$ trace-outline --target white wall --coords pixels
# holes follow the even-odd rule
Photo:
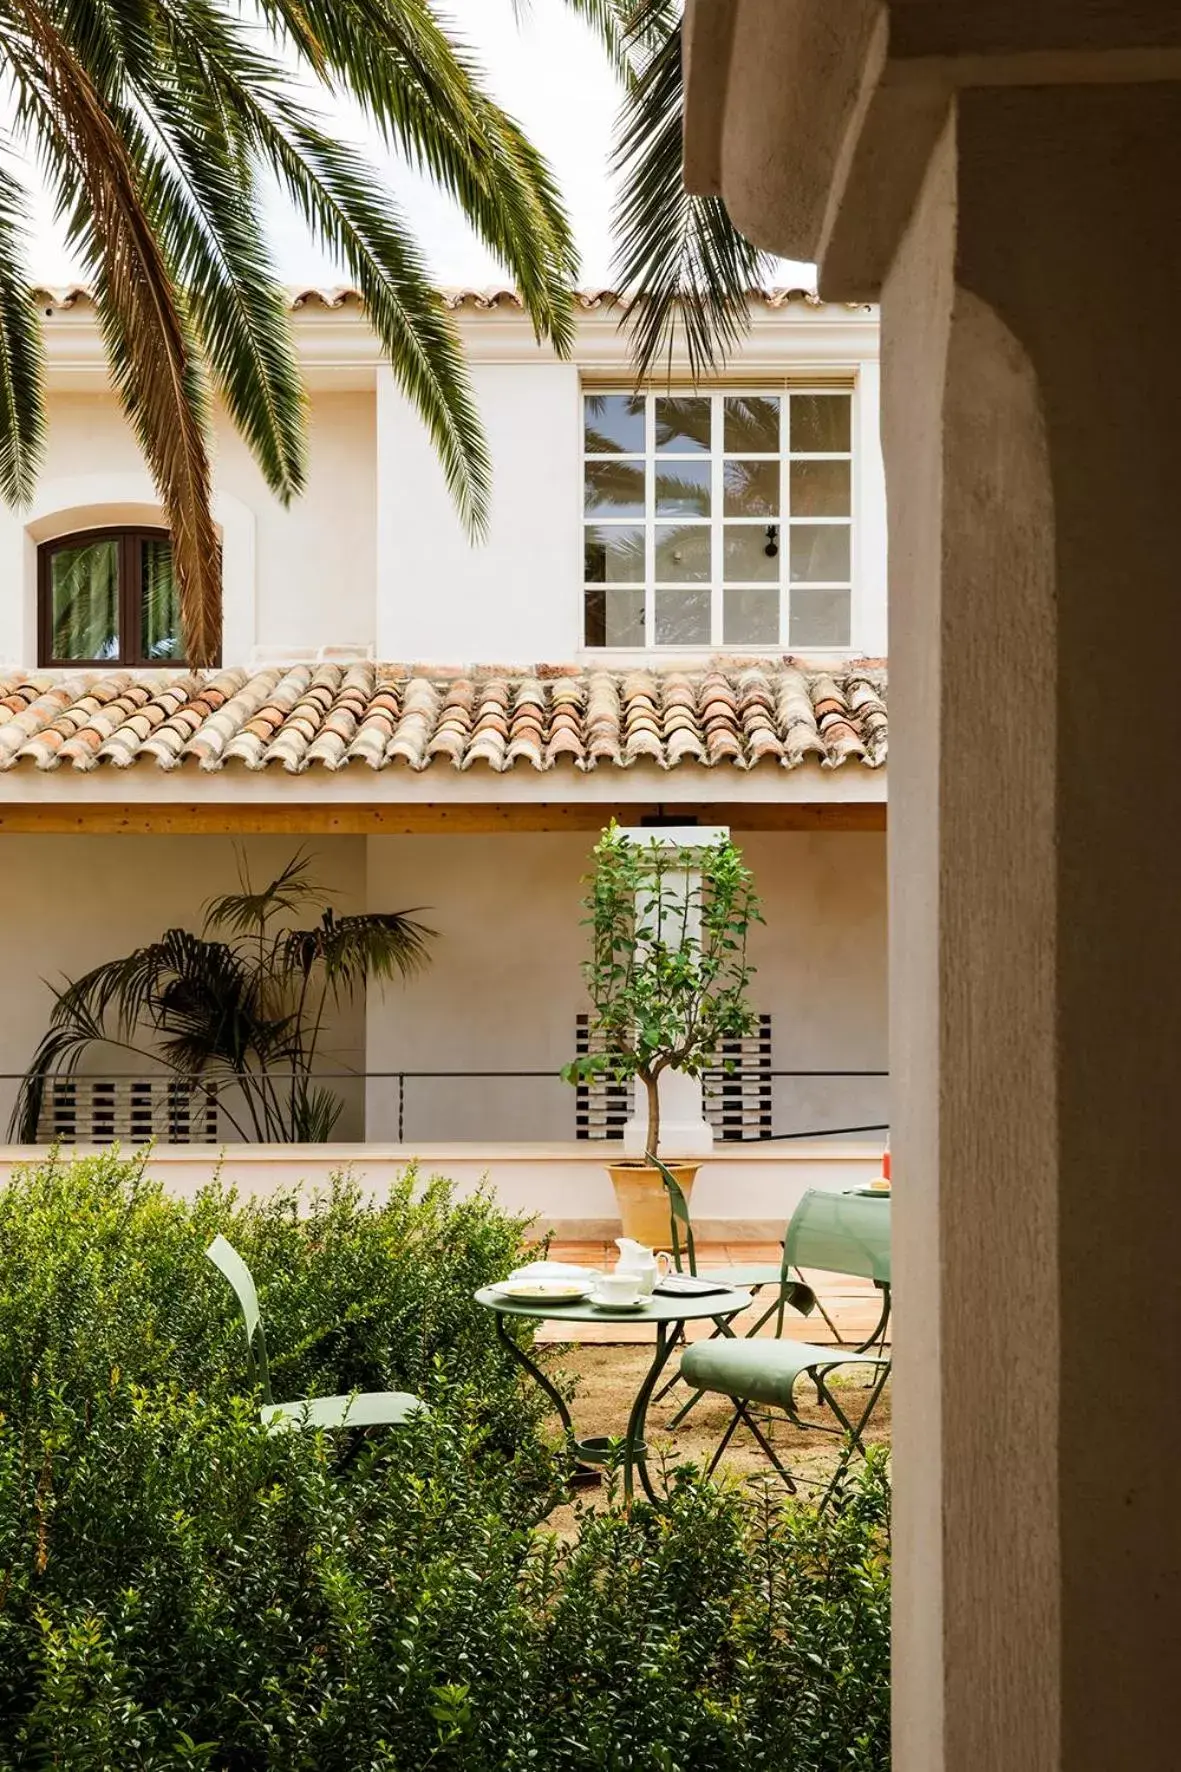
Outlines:
[[[246,447],[223,417],[215,435],[215,514],[222,529],[226,613],[225,662],[246,665],[254,645],[289,651],[374,639],[376,419],[372,392],[315,392],[309,410],[309,462],[307,491],[286,508],[271,494]],[[49,449],[31,510],[0,509],[0,567],[7,590],[0,604],[0,660],[28,667],[37,663],[35,543],[70,530],[122,522],[162,522],[156,495],[132,434],[112,395],[54,391],[49,398]]]
[[[426,445],[420,420],[385,369],[378,383],[378,446],[382,463],[378,537],[378,654],[384,659],[518,664],[573,660],[580,644],[581,450],[578,370],[572,365],[546,362],[539,352],[538,362],[474,366],[473,381],[494,470],[487,537],[475,546],[463,530],[437,458]]]
[[[424,918],[440,932],[431,967],[419,978],[367,1006],[369,1070],[554,1070],[573,1056],[574,1018],[586,1005],[578,967],[588,948],[579,905],[592,839],[573,833],[368,838],[368,889],[372,909],[423,904]],[[758,970],[751,996],[757,1009],[773,1013],[774,1067],[788,1069],[882,1069],[886,1068],[885,839],[880,833],[748,834],[740,839],[763,900],[767,926],[755,929],[750,950]],[[404,1142],[559,1140],[574,1136],[574,1092],[557,1080],[406,1080]],[[777,1131],[878,1123],[886,1118],[885,1082],[777,1082]],[[396,1085],[370,1084],[367,1135],[380,1142],[398,1139]]]
[[[514,834],[367,838],[369,906],[423,905],[423,919],[439,932],[430,967],[422,976],[367,1008],[369,1071],[555,1070],[574,1056],[574,1016],[586,1006],[578,969],[586,946],[579,921],[580,878],[586,867],[592,840],[575,833]],[[454,1082],[440,1079],[406,1082],[405,1134],[410,1141],[572,1139],[575,1095],[569,1086],[555,1079]],[[367,1117],[368,1136],[383,1141],[397,1139],[397,1104],[393,1084],[371,1083]]]
[[[309,465],[306,491],[285,509],[271,496],[247,448],[235,432],[219,426],[217,480],[249,503],[257,519],[256,644],[295,650],[350,644],[370,645],[375,641],[376,526],[376,407],[372,392],[316,392],[312,395],[309,417]]]
[[[413,1161],[421,1182],[440,1174],[453,1181],[461,1198],[489,1185],[505,1209],[535,1217],[538,1234],[551,1227],[560,1235],[602,1239],[619,1234],[618,1212],[607,1171],[608,1149],[591,1144],[524,1147],[420,1146],[412,1150],[391,1145],[238,1146],[156,1146],[147,1167],[171,1193],[192,1199],[207,1183],[216,1166],[224,1182],[246,1196],[265,1198],[325,1188],[333,1175],[348,1172],[373,1199],[381,1198]],[[868,1182],[880,1173],[881,1140],[869,1144],[725,1147],[703,1167],[693,1194],[694,1222],[700,1235],[726,1241],[763,1241],[779,1236],[804,1191],[812,1187],[840,1192]],[[19,1164],[45,1160],[44,1148],[0,1145],[0,1187]]]
[[[578,905],[591,839],[574,833],[311,839],[321,875],[340,910],[416,909],[438,932],[431,966],[410,984],[375,990],[338,1018],[324,1045],[324,1061],[359,1071],[555,1070],[573,1054],[574,1016],[585,1005],[578,965],[587,948]],[[298,844],[293,838],[8,836],[0,847],[0,916],[5,937],[4,1013],[0,1020],[0,1073],[21,1073],[47,1021],[52,999],[45,980],[78,973],[152,938],[171,925],[198,926],[207,898],[234,885],[239,850],[257,881],[273,876]],[[764,902],[767,926],[754,932],[755,1005],[774,1014],[774,1064],[781,1068],[885,1068],[885,857],[881,834],[748,834],[742,841]],[[394,1085],[370,1080],[364,1118],[360,1085],[337,1131],[342,1146],[283,1157],[228,1146],[231,1175],[264,1192],[354,1160],[377,1183],[414,1155],[472,1188],[485,1169],[510,1203],[559,1221],[605,1223],[614,1215],[603,1143],[574,1146],[574,1092],[553,1077],[531,1081],[407,1081],[405,1137],[399,1140]],[[720,1145],[698,1184],[697,1211],[704,1220],[776,1221],[805,1186],[846,1185],[862,1177],[881,1138],[842,1142],[814,1140],[736,1150]],[[776,1129],[805,1131],[843,1124],[876,1124],[886,1118],[884,1084],[777,1084]],[[210,1172],[216,1152],[176,1150],[160,1157],[185,1184]],[[135,1059],[112,1051],[88,1062],[90,1072],[135,1070]],[[4,1082],[0,1113],[6,1123],[16,1085]],[[0,1178],[13,1153],[0,1153]]]
[[[583,375],[628,385],[628,343],[614,311],[581,312],[571,361],[535,345],[527,317],[512,309],[462,313],[458,319],[493,468],[488,534],[473,545],[458,518],[426,430],[386,367],[377,362],[363,317],[351,308],[301,312],[297,329],[311,384],[308,490],[285,509],[271,496],[245,445],[222,416],[215,425],[215,477],[226,586],[225,661],[247,665],[255,648],[287,657],[325,647],[370,646],[382,660],[451,665],[569,663],[581,654],[582,586],[580,385]],[[159,519],[157,498],[130,429],[109,392],[92,315],[67,310],[50,321],[49,451],[33,506],[27,513],[0,511],[0,661],[26,667],[36,663],[35,543],[74,527]],[[734,373],[778,380],[794,374],[853,379],[857,382],[856,556],[853,651],[876,654],[885,650],[885,502],[879,440],[876,322],[868,313],[796,303],[781,310],[755,307],[749,339],[735,358]]]
[[[752,994],[757,1007],[773,1014],[774,1068],[804,1070],[883,1070],[887,1068],[886,839],[881,833],[746,833],[739,840],[761,896],[766,924],[753,932],[750,952],[758,969]],[[886,1081],[781,1079],[775,1083],[775,1128],[799,1130],[883,1122],[889,1117]]]
[[[53,1000],[48,981],[59,982],[156,938],[168,927],[200,928],[205,904],[212,895],[236,889],[239,856],[243,856],[256,886],[274,877],[300,845],[298,838],[254,836],[239,840],[216,836],[133,837],[129,836],[9,835],[0,840],[0,917],[4,935],[3,1010],[0,1028],[0,1138],[16,1095],[12,1075],[22,1073],[47,1024]],[[338,909],[354,913],[365,908],[364,838],[338,837],[311,840],[307,846],[317,858],[317,873]],[[321,1049],[329,1068],[364,1069],[364,997],[332,1018]],[[91,1074],[136,1072],[135,1056],[102,1047],[81,1068]],[[351,1100],[351,1114],[337,1126],[340,1137],[362,1137],[361,1088],[346,1083],[340,1093]]]

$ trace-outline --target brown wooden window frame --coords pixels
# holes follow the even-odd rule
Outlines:
[[[142,633],[142,548],[145,541],[172,541],[168,529],[146,525],[133,526],[107,525],[56,536],[38,545],[38,641],[39,663],[42,667],[96,666],[109,668],[170,669],[186,665],[184,657],[164,659],[145,657]],[[106,658],[62,658],[53,655],[52,559],[56,552],[66,548],[77,548],[97,541],[118,541],[118,602],[119,648],[116,655]]]

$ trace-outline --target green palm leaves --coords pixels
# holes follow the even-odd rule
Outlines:
[[[566,0],[593,25],[623,77],[624,95],[616,132],[614,167],[621,189],[615,213],[614,283],[631,298],[624,324],[631,337],[637,380],[668,364],[681,340],[694,378],[718,367],[746,333],[749,291],[763,282],[774,260],[737,233],[720,199],[689,196],[682,177],[684,83],[682,65],[682,0]]]
[[[328,1138],[343,1106],[334,1091],[314,1081],[328,1009],[352,999],[367,982],[411,977],[427,963],[433,932],[407,911],[337,916],[313,876],[308,857],[299,852],[273,881],[256,890],[245,876],[238,891],[211,901],[201,934],[179,928],[64,985],[21,1088],[10,1130],[22,1140],[35,1141],[47,1085],[54,1076],[71,1075],[89,1050],[107,1045],[173,1075],[193,1095],[217,1087],[220,1106],[240,1137],[269,1142],[322,1142]]]
[[[444,188],[517,282],[539,338],[568,348],[576,261],[571,234],[547,167],[514,122],[486,95],[473,60],[440,24],[427,0],[256,0],[254,12],[226,0],[0,0],[0,59],[14,95],[9,146],[40,162],[89,275],[117,390],[155,479],[173,537],[187,659],[195,667],[212,663],[220,640],[220,567],[210,504],[208,419],[215,393],[249,444],[272,490],[285,502],[301,490],[305,471],[304,400],[285,307],[260,225],[260,180],[275,178],[357,287],[397,378],[428,428],[464,522],[477,535],[485,520],[490,466],[457,337],[403,216],[362,155],[330,135],[304,97],[309,86],[354,100],[394,150]],[[10,157],[0,174],[0,496],[17,503],[29,498],[45,443],[40,344],[23,251],[24,195]]]

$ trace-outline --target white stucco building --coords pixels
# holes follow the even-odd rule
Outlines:
[[[635,394],[612,296],[583,297],[572,358],[556,360],[509,295],[453,297],[494,462],[491,524],[482,546],[466,540],[428,441],[378,353],[355,298],[304,292],[292,300],[310,394],[311,460],[305,497],[282,510],[228,424],[217,429],[216,488],[225,600],[221,669],[198,677],[178,660],[166,541],[152,485],[109,388],[94,312],[81,292],[46,298],[50,450],[33,508],[0,516],[0,792],[6,968],[0,1054],[5,1116],[53,1001],[48,986],[178,925],[198,927],[206,899],[234,884],[240,854],[260,882],[305,846],[341,912],[419,907],[438,935],[430,968],[408,986],[368,991],[331,1030],[341,1144],[315,1150],[226,1146],[230,1173],[266,1186],[349,1158],[375,1178],[410,1154],[469,1179],[487,1168],[506,1196],[564,1224],[610,1219],[613,1206],[595,1116],[555,1074],[574,1052],[583,1000],[579,885],[596,832],[609,819],[729,825],[753,867],[768,919],[754,940],[763,1043],[750,1057],[748,1133],[880,1124],[885,1116],[885,494],[879,447],[877,314],[794,295],[754,300],[748,341],[718,385],[691,388],[685,375]],[[781,1219],[800,1186],[872,1160],[882,1139],[720,1142],[696,1196],[705,1220]],[[184,1179],[209,1170],[209,1147],[168,1144],[154,1158]],[[126,1095],[135,1063],[113,1052],[104,1061]]]

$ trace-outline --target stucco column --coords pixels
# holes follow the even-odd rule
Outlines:
[[[1181,1624],[1181,1425],[1171,1370],[1181,1338],[1181,1187],[1175,1100],[1181,1057],[1181,922],[1176,865],[1181,803],[1171,671],[1181,643],[1181,351],[1181,15],[1174,0],[1083,6],[1068,0],[687,0],[685,171],[692,189],[723,195],[734,222],[764,248],[818,262],[823,297],[882,300],[883,424],[889,509],[891,1026],[895,1208],[894,1772],[1171,1772],[1180,1762],[1174,1692]]]
[[[1181,1420],[1168,1373],[1181,1342],[1181,1217],[1176,1096],[1181,1047],[1181,900],[1175,868],[1181,816],[1170,661],[1181,653],[1180,238],[1181,86],[963,90],[953,103],[883,293],[884,435],[890,508],[892,1034],[897,1222],[896,1764],[900,1772],[1167,1772],[1180,1760],[1171,1696],[1181,1635]]]

